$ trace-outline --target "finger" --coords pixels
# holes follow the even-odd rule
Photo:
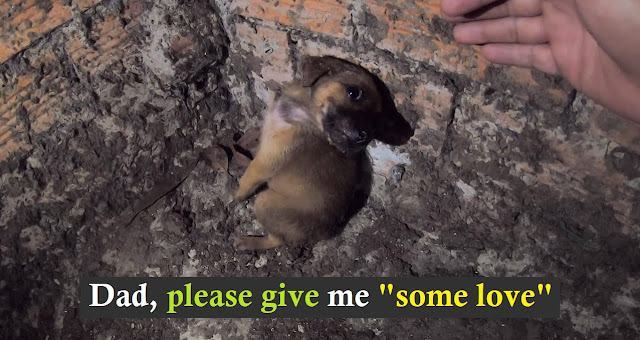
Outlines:
[[[631,0],[621,1],[617,1],[614,5],[604,1],[582,0],[575,3],[577,14],[586,27],[588,31],[598,43],[599,46],[607,52],[621,68],[638,79],[640,79],[640,65],[637,61],[640,60],[640,49],[637,48],[638,44],[638,36],[628,32],[640,32],[640,2]],[[554,3],[549,5],[550,9],[555,5],[554,9],[560,7]]]
[[[547,42],[542,16],[530,17],[516,18],[512,17],[459,24],[454,28],[454,37],[458,42],[468,44],[507,43],[537,44]]]
[[[443,13],[445,19],[452,22],[462,22],[502,18],[511,16],[518,17],[530,17],[537,16],[542,14],[542,2],[539,0],[511,0],[509,1],[496,3],[496,6],[489,6],[485,9],[481,9],[471,13],[464,15],[455,16],[451,17]]]
[[[442,0],[441,5],[441,9],[444,14],[449,17],[453,17],[460,16],[478,9],[497,1],[498,0]]]
[[[488,44],[481,48],[482,54],[491,62],[499,64],[519,66],[523,67],[534,68],[549,74],[558,74],[558,68],[550,48],[548,44],[527,45],[511,44]]]

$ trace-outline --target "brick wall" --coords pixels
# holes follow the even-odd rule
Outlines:
[[[261,102],[242,105],[253,114],[262,109],[281,82],[292,79],[298,57],[303,54],[320,55],[329,54],[349,59],[373,70],[389,84],[403,112],[418,129],[409,149],[418,149],[434,157],[442,156],[442,152],[462,166],[478,167],[478,162],[498,161],[511,175],[522,179],[527,183],[541,183],[556,187],[572,186],[567,194],[581,196],[588,181],[598,177],[608,200],[614,203],[618,216],[623,219],[632,214],[631,202],[639,190],[639,179],[621,174],[616,158],[633,158],[640,150],[640,126],[618,118],[574,91],[567,83],[533,70],[489,65],[474,48],[457,45],[452,39],[451,27],[439,17],[439,1],[335,1],[331,0],[279,1],[237,0],[230,3],[219,1],[219,5],[226,10],[226,27],[230,34],[236,67],[253,85],[242,93],[251,99],[256,92]],[[445,144],[452,133],[463,139],[470,150],[449,149]]]

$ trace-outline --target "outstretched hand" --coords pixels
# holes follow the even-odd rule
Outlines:
[[[614,1],[586,0],[442,0],[442,12],[446,19],[455,22],[454,37],[460,43],[482,45],[481,52],[490,62],[534,68],[550,74],[559,74],[565,77],[574,87],[620,115],[640,123],[640,0],[618,0]]]

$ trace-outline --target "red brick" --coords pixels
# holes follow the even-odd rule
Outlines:
[[[350,18],[349,1],[321,0],[241,0],[234,1],[233,5],[240,15],[258,19],[265,21],[293,27],[309,29],[311,31],[339,38],[345,38],[350,35],[348,25]]]
[[[438,32],[432,32],[429,22],[439,15],[439,5],[434,1],[408,1],[395,2],[381,1],[371,1],[366,3],[366,9],[379,21],[387,26],[386,36],[378,41],[374,41],[378,47],[415,60],[426,61],[435,64],[444,70],[462,74],[477,74],[483,72],[487,65],[486,61],[479,57],[474,50],[467,48],[462,48],[457,44],[448,41]]]
[[[18,114],[24,109],[27,113],[32,134],[38,133],[47,131],[67,108],[69,97],[67,93],[70,87],[69,81],[61,67],[60,61],[54,53],[52,45],[48,45],[33,53],[29,63],[30,67],[17,74],[9,75],[10,79],[0,96],[0,161],[4,160],[9,157],[11,153],[30,149],[26,128],[18,118]],[[126,53],[130,53],[127,34],[117,17],[112,16],[96,23],[95,27],[96,42],[90,47],[85,40],[84,33],[76,30],[69,32],[70,36],[66,44],[66,48],[71,58],[80,70],[92,74],[111,65],[116,62]],[[44,76],[36,81],[36,74],[41,69],[46,71]]]
[[[14,0],[3,2],[0,6],[0,63],[5,61],[28,46],[35,40],[57,27],[69,21],[72,16],[72,6],[65,5],[62,0],[52,0],[50,9],[46,9],[39,6],[37,1],[33,0]],[[86,10],[100,1],[97,0],[83,0],[78,2],[78,5],[81,10]]]
[[[0,118],[3,122],[0,132],[0,161],[5,160],[13,152],[30,149],[26,126],[17,116],[24,109],[29,119],[31,133],[37,133],[45,131],[53,124],[57,113],[63,112],[63,99],[68,88],[68,81],[64,79],[58,60],[51,49],[46,49],[38,52],[38,60],[33,62],[33,68],[14,76],[6,87],[6,91],[0,92]],[[50,71],[36,83],[36,73],[41,67]],[[47,86],[40,86],[40,84],[47,84]]]
[[[409,0],[392,2],[380,0],[366,1],[366,7],[377,19],[389,27],[386,36],[379,41],[375,42],[377,47],[390,51],[397,55],[420,61],[427,62],[443,70],[468,76],[473,79],[481,81],[486,80],[486,72],[489,64],[478,52],[475,48],[463,46],[443,36],[441,32],[434,32],[430,23],[440,15],[440,0],[419,1]],[[505,81],[524,86],[533,86],[537,89],[545,91],[560,103],[566,99],[566,91],[556,88],[548,88],[538,85],[531,74],[532,70],[506,67],[501,69]]]
[[[81,11],[87,10],[88,9],[92,7],[101,2],[103,1],[101,0],[74,0],[74,2],[78,7]]]
[[[73,33],[67,42],[66,47],[68,52],[74,63],[80,67],[82,71],[92,74],[98,73],[107,67],[121,59],[126,53],[130,53],[129,49],[131,45],[128,34],[119,18],[115,16],[110,16],[101,21],[96,23],[95,31],[90,34],[96,38],[94,43],[89,46],[82,32],[77,31]]]
[[[254,55],[262,61],[261,70],[255,70],[265,82],[272,80],[279,83],[289,81],[293,78],[291,61],[289,57],[289,50],[287,36],[286,32],[274,28],[261,26],[254,28],[250,25],[245,23],[236,23],[236,38],[240,48],[246,52]]]
[[[620,145],[623,145],[634,152],[640,154],[640,124],[633,123],[615,115],[598,105],[588,102],[587,101],[587,105],[578,107],[579,112],[589,112],[589,134],[595,136],[602,138],[606,138]]]

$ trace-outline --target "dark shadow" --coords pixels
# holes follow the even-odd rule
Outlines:
[[[471,12],[464,15],[463,17],[467,19],[474,19],[482,15],[492,9],[505,3],[508,0],[499,0],[484,6]]]
[[[347,209],[343,220],[337,222],[334,227],[330,231],[330,237],[338,236],[344,229],[348,223],[366,204],[371,193],[373,178],[373,172],[371,160],[366,152],[363,152],[359,157],[358,161],[359,173],[359,177],[360,179],[355,188],[352,199]]]
[[[385,114],[380,122],[377,122],[377,129],[375,139],[387,144],[396,146],[406,144],[414,134],[414,130],[409,123],[398,111],[392,96],[388,88],[380,78],[373,74],[371,74],[374,81],[383,98],[383,111]]]

